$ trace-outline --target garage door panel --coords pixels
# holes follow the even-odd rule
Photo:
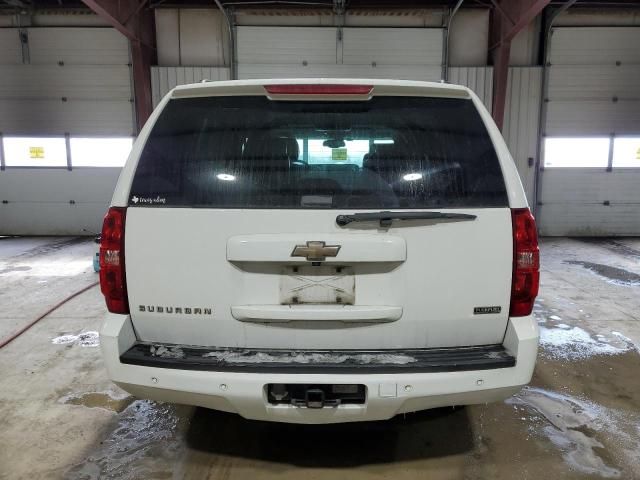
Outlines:
[[[370,65],[374,63],[378,65],[441,65],[443,36],[442,29],[408,28],[343,28],[343,63],[355,65]]]
[[[15,28],[0,28],[0,44],[3,48],[0,48],[0,65],[5,64],[12,64],[10,65],[22,64],[22,47],[19,38],[19,29]]]
[[[573,99],[578,100],[601,99],[610,101],[614,97],[621,99],[640,99],[640,65],[605,66],[601,65],[587,66],[561,66],[555,65],[549,68],[549,80],[548,97],[551,101]]]
[[[0,117],[0,130],[6,135],[62,135],[67,132],[78,135],[130,136],[134,134],[132,110],[132,103],[128,101],[72,100],[65,102],[58,100],[0,99],[0,109],[3,113]]]
[[[237,28],[237,61],[240,65],[269,64],[286,64],[303,66],[304,61],[309,65],[324,64],[336,64],[337,29],[322,27],[315,28],[303,27],[242,27]]]
[[[62,67],[45,65],[13,65],[9,66],[0,66],[0,97],[9,98],[50,98],[111,99],[128,101],[131,97],[130,80],[130,71],[128,66],[66,66]]]
[[[61,61],[65,64],[77,64],[126,65],[130,64],[128,41],[124,36],[112,28],[104,28],[61,27],[57,28],[28,28],[30,62],[34,64],[57,64]]]
[[[562,27],[553,29],[551,44],[550,61],[552,65],[594,65],[598,64],[615,65],[616,60],[623,64],[640,64],[640,28],[636,27]]]
[[[121,168],[88,168],[74,168],[71,172],[64,168],[55,169],[47,168],[30,169],[24,168],[7,168],[0,176],[0,188],[2,200],[7,200],[10,204],[19,203],[28,199],[29,202],[58,203],[69,205],[69,201],[73,200],[77,203],[98,203],[105,206],[111,199]]]
[[[340,77],[378,78],[408,80],[438,81],[442,78],[442,69],[439,65],[411,66],[405,65],[401,66],[395,65],[386,65],[373,67],[366,65],[339,65]]]
[[[544,236],[605,236],[616,235],[625,236],[638,234],[638,225],[640,225],[640,205],[618,205],[606,206],[602,205],[569,203],[570,204],[544,204],[538,207],[538,223],[540,234]]]
[[[289,78],[293,77],[302,78],[313,78],[338,76],[336,65],[309,65],[305,67],[289,64],[240,64],[237,68],[239,78],[244,79],[267,78]]]
[[[400,70],[394,66],[383,66],[373,67],[365,65],[310,65],[301,69],[297,65],[276,64],[256,64],[252,65],[238,65],[238,76],[245,79],[256,78],[284,78],[288,77],[313,78],[333,77],[340,78],[383,78],[394,79],[394,78],[415,80],[436,81],[441,78],[441,68],[437,66],[405,66]]]
[[[559,27],[554,29],[551,40],[550,63],[547,91],[548,97],[544,134],[550,137],[608,137],[613,134],[618,135],[640,136],[640,60],[640,27]],[[541,233],[549,235],[579,235],[640,234],[640,169],[619,169],[614,166],[613,170],[577,168],[547,168],[541,173],[539,219]],[[564,154],[576,165],[581,165],[580,153],[568,151]]]
[[[93,203],[72,205],[62,203],[58,204],[47,202],[19,203],[0,205],[0,234],[7,235],[90,235],[100,232],[103,218],[109,204],[109,200],[105,203]]]
[[[636,135],[640,133],[640,101],[621,100],[615,103],[611,101],[563,101],[549,102],[547,109],[546,136],[607,136],[613,133],[620,135]]]
[[[545,205],[550,204],[566,204],[573,203],[602,205],[606,200],[615,205],[626,204],[636,204],[640,208],[640,184],[640,172],[636,169],[615,169],[609,173],[602,169],[584,169],[568,168],[566,169],[547,169],[542,172],[541,193]]]

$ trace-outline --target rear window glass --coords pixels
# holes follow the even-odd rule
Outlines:
[[[499,162],[485,127],[473,103],[464,99],[405,97],[375,97],[368,101],[340,102],[308,101],[273,101],[261,96],[211,97],[171,100],[160,115],[143,150],[131,188],[130,204],[140,206],[184,206],[222,208],[259,208],[330,209],[349,208],[372,209],[388,208],[475,207],[507,206],[507,198]]]

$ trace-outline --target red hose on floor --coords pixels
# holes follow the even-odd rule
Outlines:
[[[6,338],[0,340],[0,349],[7,345],[26,331],[41,320],[63,305],[72,299],[92,288],[99,284],[99,282],[95,282],[74,293],[63,300],[51,308],[27,325],[18,331]]]

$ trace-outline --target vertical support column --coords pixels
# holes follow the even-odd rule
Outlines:
[[[504,121],[504,115],[506,106],[506,102],[508,83],[509,63],[510,53],[510,42],[505,42],[494,50],[493,61],[494,66],[493,79],[492,115],[497,126],[502,132]]]
[[[154,13],[151,9],[139,7],[126,23],[132,27],[136,37],[131,40],[131,54],[134,89],[134,94],[137,128],[138,133],[153,111],[153,102],[151,84],[151,65],[157,63],[157,57],[155,23]],[[142,0],[140,5],[144,4],[146,0]]]
[[[153,104],[151,88],[151,63],[152,53],[149,48],[144,45],[139,41],[131,41],[131,52],[134,96],[137,130],[139,132],[153,111]]]

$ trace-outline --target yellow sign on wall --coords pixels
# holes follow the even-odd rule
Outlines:
[[[44,158],[45,156],[44,151],[44,147],[29,147],[30,158]]]
[[[335,161],[347,161],[348,157],[347,152],[347,148],[334,148],[336,149],[332,149],[332,160]]]

